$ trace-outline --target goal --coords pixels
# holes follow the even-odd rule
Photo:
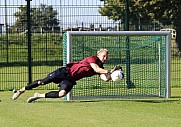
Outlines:
[[[125,74],[125,78],[120,82],[115,82],[111,81],[107,82],[102,81],[97,75],[79,80],[72,90],[66,97],[67,100],[75,99],[80,98],[115,98],[126,97],[130,98],[135,97],[162,97],[169,98],[171,93],[170,82],[170,43],[171,35],[169,31],[67,31],[63,36],[63,61],[64,67],[68,62],[78,61],[92,55],[96,55],[97,50],[101,48],[106,48],[109,52],[108,59],[104,65],[105,69],[110,69],[117,64],[121,65]]]

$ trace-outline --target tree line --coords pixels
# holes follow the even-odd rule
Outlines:
[[[103,2],[104,2],[104,6],[99,8],[99,13],[104,16],[106,16],[110,19],[117,21],[121,20],[121,21],[125,22],[125,15],[126,11],[128,11],[129,11],[129,16],[130,24],[135,22],[136,21],[140,21],[145,22],[149,21],[152,22],[156,22],[161,25],[164,26],[169,25],[173,25],[173,26],[176,30],[177,34],[176,39],[176,41],[178,45],[179,51],[181,51],[181,1],[179,0],[99,0]],[[129,5],[129,8],[130,9],[126,10],[125,5],[127,1]]]
[[[59,28],[58,25],[59,25],[59,21],[57,17],[58,13],[56,9],[55,11],[52,6],[48,6],[43,4],[40,4],[39,6],[35,8],[31,8],[30,12],[31,16],[31,22],[32,30],[37,32],[48,31],[54,31],[55,28]],[[20,5],[22,6],[18,7],[19,11],[15,12],[14,15],[16,17],[16,21],[14,25],[12,27],[13,31],[20,32],[24,32],[26,30],[27,26],[27,6]]]
[[[149,21],[149,23],[153,23],[153,22],[162,26],[170,26],[172,25],[174,29],[176,29],[177,34],[176,39],[177,44],[178,42],[178,47],[181,52],[181,1],[179,0],[126,0],[99,0],[104,3],[103,6],[99,6],[99,12],[102,16],[106,16],[110,19],[111,19],[115,21],[120,21],[124,23],[125,23],[126,17],[126,11],[129,11],[129,25],[137,23],[138,28],[141,22],[143,25],[147,25]],[[59,21],[57,17],[59,13],[55,10],[54,10],[52,6],[48,6],[43,4],[40,4],[39,6],[35,8],[31,8],[31,21],[32,29],[35,31],[40,31],[38,32],[47,31],[54,31],[56,28],[59,29]],[[20,6],[18,9],[20,10],[13,14],[16,18],[16,22],[15,23],[12,27],[14,31],[18,31],[19,30],[21,32],[25,30],[27,26],[26,25],[27,17],[26,15],[27,11],[27,7],[25,6]],[[129,10],[126,10],[126,1],[129,5]]]

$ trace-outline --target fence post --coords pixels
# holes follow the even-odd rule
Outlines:
[[[27,32],[28,30],[27,34],[28,48],[28,78],[30,84],[32,81],[32,65],[31,50],[31,24],[30,9],[30,1],[32,0],[26,0],[27,2]]]
[[[8,25],[7,21],[8,23],[7,14],[7,4],[6,0],[4,1],[5,3],[5,26],[6,40],[6,53],[7,57],[6,58],[6,62],[8,65],[9,61],[9,41],[8,32],[9,34],[8,29]]]
[[[128,35],[126,38],[126,78],[127,88],[131,88],[132,86],[132,82],[130,76],[130,39]],[[125,0],[125,7],[126,9],[125,12],[126,10],[125,15],[125,30],[128,31],[129,31],[129,0]]]

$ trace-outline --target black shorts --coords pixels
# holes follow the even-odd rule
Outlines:
[[[60,68],[58,68],[58,69],[48,74],[48,79],[57,84],[59,84],[60,90],[65,90],[67,93],[70,92],[70,91],[73,87],[73,85],[76,85],[76,82],[70,79],[69,80],[68,74],[69,74],[66,68],[64,67]]]
[[[60,68],[58,68],[58,69],[48,74],[48,78],[53,82],[57,84],[58,84],[65,79],[68,79],[68,72],[66,68],[64,67]]]
[[[70,92],[74,85],[71,81],[67,80],[64,80],[59,84],[60,90],[65,90],[67,94],[69,92]]]

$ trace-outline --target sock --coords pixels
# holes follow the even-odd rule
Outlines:
[[[21,91],[25,91],[25,87],[24,87],[19,90]]]
[[[45,98],[59,98],[59,91],[52,91],[50,92],[45,94]]]
[[[38,94],[38,97],[41,98],[45,98],[45,94]]]
[[[26,86],[25,85],[25,90],[31,90],[31,89],[39,86],[38,81],[34,81],[33,83],[29,84]]]

